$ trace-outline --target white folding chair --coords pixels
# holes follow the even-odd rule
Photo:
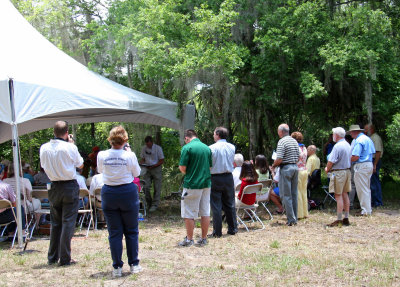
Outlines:
[[[93,212],[91,195],[87,189],[83,189],[81,188],[79,192],[79,196],[83,206],[82,208],[78,210],[78,214],[82,215],[78,223],[80,226],[80,231],[82,230],[82,226],[84,221],[88,219],[86,237],[88,237],[90,227],[93,223],[93,229],[95,229],[95,225],[93,219]],[[88,208],[84,203],[84,198],[87,197],[88,199]]]
[[[39,199],[41,202],[43,199],[47,199],[48,201],[48,190],[45,188],[41,188],[43,189],[33,189],[32,193],[32,197]],[[35,211],[35,213],[42,215],[50,215],[50,208],[49,204],[45,203],[41,203],[41,208]],[[31,237],[36,226],[36,221],[35,221],[32,227],[31,232]]]
[[[103,209],[102,211],[101,202],[101,187],[94,190],[94,203],[95,221],[95,228],[97,231],[98,222],[103,223],[105,223]],[[100,214],[103,214],[103,220],[99,221]]]
[[[323,201],[323,206],[324,206],[326,201],[329,200],[328,204],[329,203],[334,202],[336,203],[336,200],[329,191],[329,186],[322,186],[322,188],[326,195]]]
[[[236,211],[237,217],[239,224],[243,224],[247,231],[249,231],[248,226],[247,228],[246,222],[248,223],[252,223],[259,222],[262,226],[261,230],[265,229],[265,226],[259,217],[257,216],[256,211],[256,210],[258,206],[255,202],[253,205],[247,205],[242,202],[242,200],[245,194],[247,195],[254,194],[260,194],[262,190],[263,186],[263,184],[259,183],[258,184],[250,185],[246,186],[243,190],[241,197],[237,203],[236,207]],[[248,220],[244,219],[244,215],[242,218],[240,214],[246,214],[251,218]],[[242,213],[239,211],[243,211]]]
[[[267,207],[267,203],[269,202],[269,196],[270,190],[272,186],[272,180],[270,179],[266,180],[260,180],[259,183],[261,183],[263,185],[262,192],[260,195],[257,195],[257,204],[261,204],[269,215],[271,221],[273,218],[272,214]]]
[[[13,218],[11,221],[4,223],[0,224],[0,228],[2,227],[3,229],[1,233],[1,237],[3,237],[5,231],[8,225],[15,222],[16,226],[16,229],[15,229],[12,243],[11,248],[13,248],[17,234],[18,228],[17,218],[14,211],[12,204],[9,200],[5,199],[1,199],[0,202],[0,209],[9,208],[11,208],[13,214]]]

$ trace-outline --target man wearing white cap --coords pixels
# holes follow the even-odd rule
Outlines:
[[[371,139],[363,133],[363,130],[357,125],[351,125],[349,131],[348,131],[354,140],[353,139],[352,145],[351,162],[354,163],[354,183],[355,181],[357,195],[359,199],[361,208],[361,213],[355,215],[364,216],[371,215],[372,211],[371,204],[371,193],[370,184],[371,176],[373,172],[373,164],[372,162],[375,151],[374,145]]]

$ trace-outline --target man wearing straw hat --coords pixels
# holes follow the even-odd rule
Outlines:
[[[359,199],[361,208],[361,213],[355,215],[364,216],[371,215],[372,211],[371,204],[371,193],[370,184],[371,176],[373,172],[373,164],[372,162],[375,151],[374,145],[371,139],[363,133],[363,129],[360,128],[359,125],[351,125],[348,132],[352,136],[353,140],[352,145],[351,162],[354,163],[354,183],[355,181],[357,195]]]

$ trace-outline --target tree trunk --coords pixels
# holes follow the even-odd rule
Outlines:
[[[366,80],[365,85],[364,96],[365,94],[365,104],[367,112],[368,119],[368,123],[372,123],[372,87],[371,80]]]

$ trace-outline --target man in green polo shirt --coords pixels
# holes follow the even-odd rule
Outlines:
[[[181,156],[179,166],[180,171],[185,174],[181,204],[181,216],[184,218],[187,234],[183,241],[178,246],[189,247],[194,244],[193,238],[194,224],[194,220],[200,216],[201,218],[201,225],[202,235],[197,244],[202,246],[207,244],[207,236],[210,220],[210,196],[211,178],[210,169],[212,165],[212,156],[210,148],[199,140],[195,131],[190,129],[185,131],[184,136],[184,140],[186,144],[181,151]]]

